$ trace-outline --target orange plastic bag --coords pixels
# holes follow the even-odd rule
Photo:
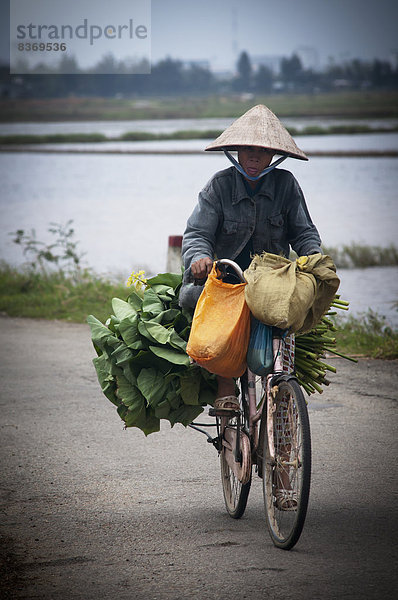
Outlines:
[[[246,283],[236,284],[228,284],[217,278],[216,263],[214,263],[203,290],[198,300],[194,314],[191,330],[186,350],[188,355],[198,364],[211,372],[224,377],[240,377],[246,369],[246,357],[250,333],[250,311],[246,303],[244,291]]]

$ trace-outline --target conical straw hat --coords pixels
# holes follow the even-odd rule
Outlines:
[[[249,110],[234,122],[212,143],[205,148],[206,151],[223,150],[223,149],[234,150],[238,146],[258,146],[271,149],[280,154],[303,160],[309,160],[304,152],[298,148],[291,136],[275,114],[264,105],[257,105]]]

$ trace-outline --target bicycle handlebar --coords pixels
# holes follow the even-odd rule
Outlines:
[[[234,270],[237,277],[244,283],[246,282],[243,272],[239,265],[233,261],[229,259],[221,259],[216,261],[216,266],[218,269],[220,265],[224,265],[229,266]]]
[[[236,276],[241,282],[246,283],[243,272],[239,265],[233,261],[229,259],[220,259],[216,261],[216,267],[221,274],[221,278],[227,276],[226,268],[228,266],[232,268]],[[199,286],[204,285],[207,277],[199,279],[194,279],[194,285]]]

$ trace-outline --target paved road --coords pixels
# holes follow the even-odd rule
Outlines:
[[[86,325],[4,318],[0,318],[1,428],[2,477],[1,482],[1,517],[2,598],[111,600],[240,599],[323,599],[390,598],[396,590],[396,459],[396,403],[398,384],[398,363],[362,359],[357,366],[337,360],[338,373],[327,392],[310,400],[314,458],[311,500],[305,530],[296,548],[289,553],[274,548],[264,527],[260,479],[254,480],[245,517],[236,522],[227,516],[223,505],[217,454],[201,435],[178,426],[147,437],[133,429],[125,431],[113,407],[101,394],[91,362],[93,353]]]

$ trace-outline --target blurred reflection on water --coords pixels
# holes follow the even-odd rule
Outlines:
[[[81,249],[87,252],[86,262],[98,272],[111,271],[128,275],[132,269],[143,268],[155,273],[165,269],[168,236],[182,233],[187,219],[195,204],[198,192],[214,172],[228,165],[223,155],[172,156],[136,155],[45,154],[3,153],[0,157],[0,178],[2,185],[0,208],[0,257],[15,264],[23,262],[20,250],[7,234],[18,229],[36,229],[38,240],[48,240],[47,228],[50,221],[63,223],[72,218]],[[375,245],[396,244],[397,218],[398,159],[314,158],[308,163],[290,160],[283,164],[297,176],[304,191],[312,217],[319,229],[324,243],[330,246],[353,242]],[[384,302],[397,299],[396,271],[390,282],[383,282]],[[370,296],[368,304],[374,306]]]
[[[193,140],[168,140],[132,142],[126,141],[119,141],[72,143],[49,143],[29,146],[36,151],[47,149],[60,152],[67,151],[92,152],[126,152],[151,151],[155,153],[160,151],[165,152],[176,151],[180,153],[193,151],[202,153],[212,139],[195,139]],[[398,133],[377,133],[373,134],[341,135],[294,136],[300,148],[309,153],[316,151],[327,152],[368,152],[393,151],[398,152]]]
[[[101,133],[109,137],[117,137],[127,132],[134,131],[141,131],[159,133],[167,133],[182,130],[223,130],[233,122],[233,118],[210,118],[206,119],[171,119],[116,121],[88,121],[41,123],[0,123],[0,135],[11,134],[40,134],[65,133]],[[300,130],[308,126],[317,126],[325,128],[337,125],[366,125],[373,128],[390,128],[398,126],[398,119],[343,119],[311,117],[302,117],[300,118],[289,118],[281,119],[286,127],[294,127]]]

